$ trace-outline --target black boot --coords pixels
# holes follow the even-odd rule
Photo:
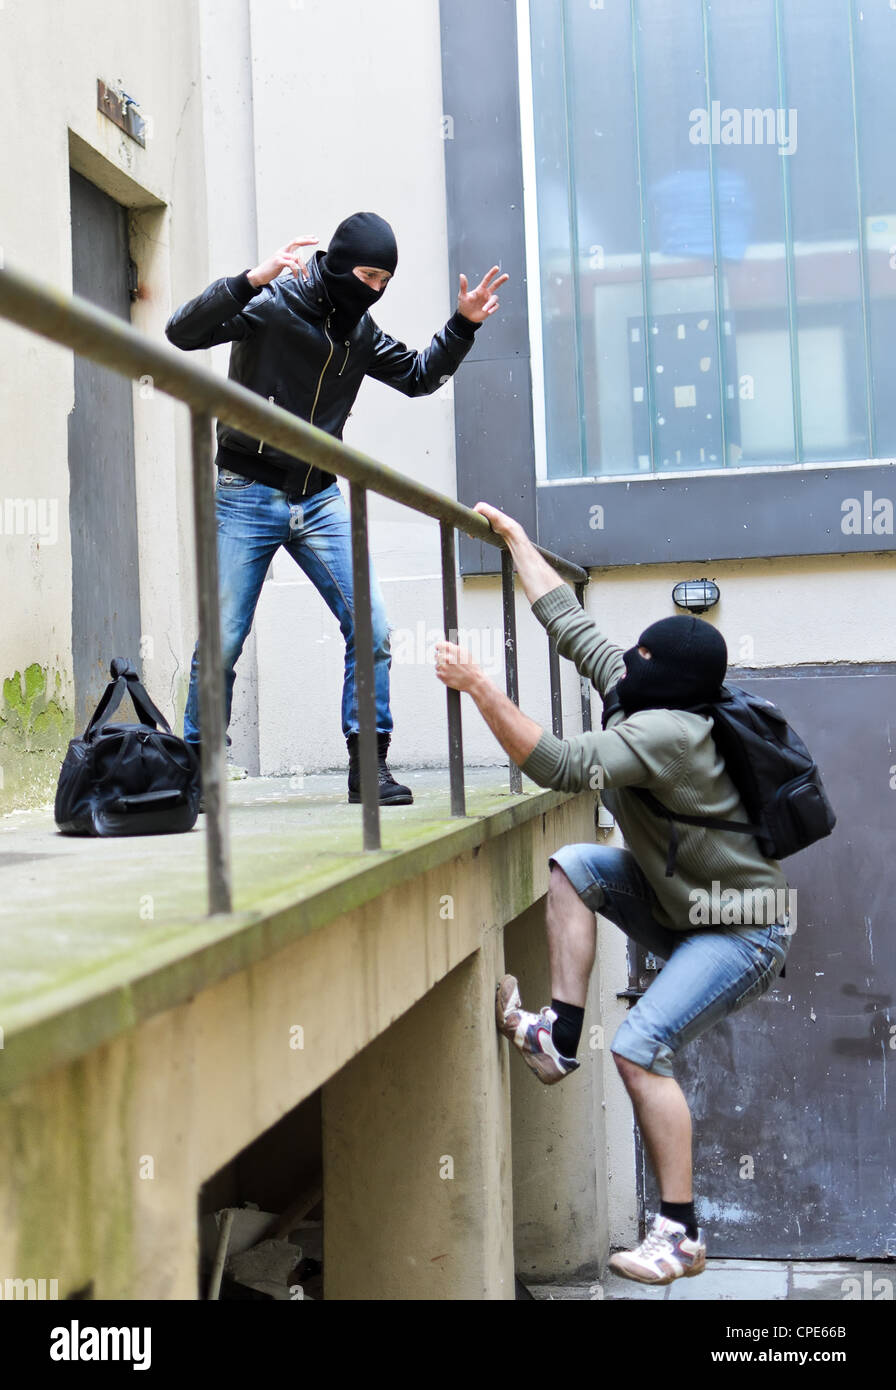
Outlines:
[[[379,803],[383,805],[407,805],[413,803],[413,797],[409,788],[398,783],[394,780],[386,764],[386,757],[390,742],[390,735],[386,733],[377,733],[379,767],[378,771]],[[351,734],[346,738],[349,755],[348,800],[350,804],[359,804],[361,800],[360,788],[359,743],[359,734]]]

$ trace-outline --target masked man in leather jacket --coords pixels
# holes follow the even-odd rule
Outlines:
[[[397,269],[397,246],[391,226],[374,213],[356,213],[339,224],[326,252],[316,251],[306,265],[297,248],[317,242],[309,237],[295,239],[253,270],[218,280],[172,314],[165,329],[168,340],[185,351],[232,341],[229,378],[340,439],[364,377],[370,376],[410,396],[431,394],[451,376],[472,347],[476,330],[499,306],[495,291],[509,278],[494,266],[473,291],[461,274],[457,310],[424,351],[415,351],[383,332],[369,314]],[[341,721],[349,752],[349,802],[360,801],[350,521],[335,477],[219,421],[216,496],[221,623],[227,723],[230,719],[236,663],[250,630],[264,579],[275,551],[282,545],[314,584],[338,620],[346,645]],[[391,657],[388,625],[379,583],[371,570],[376,709],[379,757],[379,797],[381,804],[409,804],[411,791],[394,780],[385,763],[393,727],[389,684]],[[193,655],[184,724],[184,740],[198,745],[198,643]]]

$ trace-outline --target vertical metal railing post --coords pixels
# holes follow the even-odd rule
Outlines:
[[[515,705],[519,705],[514,578],[512,558],[508,550],[501,548],[502,574],[502,590],[506,693]],[[511,760],[509,765],[510,775],[510,790],[512,794],[519,794],[522,790],[522,775],[518,766]]]
[[[465,817],[465,797],[461,706],[461,691],[446,687],[451,816]],[[457,644],[458,638],[458,606],[455,552],[455,530],[451,525],[440,521],[443,617],[446,640]]]
[[[549,672],[552,724],[553,734],[558,738],[562,738],[563,734],[561,677],[559,655],[554,639],[548,636]]]
[[[591,695],[592,686],[590,682],[585,676],[580,676],[580,685],[582,720],[582,731],[587,732],[592,730]],[[584,592],[585,584],[580,582],[575,584],[575,594],[580,605],[584,610],[585,606]]]
[[[367,490],[363,485],[350,483],[353,584],[353,612],[356,698],[359,724],[359,758],[363,832],[363,846],[365,850],[377,850],[381,848],[379,801],[374,656],[367,518]]]
[[[225,706],[218,584],[217,532],[212,455],[212,419],[207,413],[192,411],[191,415],[194,513],[199,633],[199,661],[198,688],[201,768],[205,818],[208,910],[210,915],[230,912],[232,907],[229,817],[226,795]]]

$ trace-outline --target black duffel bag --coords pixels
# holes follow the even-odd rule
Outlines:
[[[169,724],[150,699],[131,663],[117,658],[111,662],[111,679],[82,737],[71,740],[62,766],[55,799],[55,820],[60,832],[77,835],[116,836],[173,833],[192,830],[198,815],[201,787],[199,760],[186,743],[172,732]],[[133,724],[105,722],[117,709],[125,694],[129,695],[140,723]]]

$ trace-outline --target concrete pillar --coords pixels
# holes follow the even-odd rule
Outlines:
[[[500,933],[496,931],[427,995],[337,1073],[323,1088],[324,1252],[325,1299],[436,1300],[514,1299],[508,1057],[494,1023],[494,992],[503,970]]]
[[[598,972],[595,968],[587,997],[582,1037],[577,1055],[581,1068],[562,1081],[548,1087],[538,1080],[514,1048],[511,1060],[511,1101],[516,1270],[524,1282],[571,1282],[600,1277],[609,1255],[603,1057],[607,1043],[602,1026]],[[551,1002],[550,972],[545,929],[545,897],[505,927],[506,970],[518,978],[523,1008],[534,1013]]]

